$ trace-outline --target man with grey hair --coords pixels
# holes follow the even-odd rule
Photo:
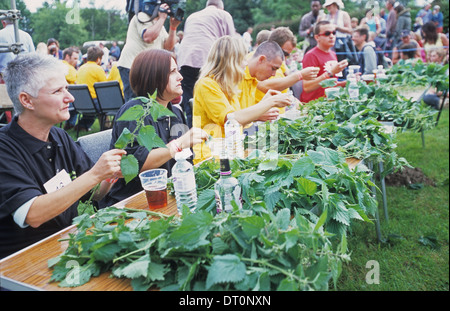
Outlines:
[[[178,50],[179,52],[177,61],[182,77],[183,98],[181,104],[186,115],[188,126],[192,128],[192,109],[189,102],[193,95],[193,90],[201,68],[205,62],[210,48],[217,39],[226,35],[231,35],[235,34],[235,28],[232,16],[224,10],[224,5],[222,0],[208,0],[205,8],[192,14],[186,19],[184,29],[184,35]]]
[[[105,152],[95,164],[90,159],[80,146],[73,141],[66,131],[54,125],[69,119],[69,103],[75,99],[68,91],[65,76],[67,68],[63,63],[53,57],[36,53],[21,54],[9,63],[5,71],[5,80],[8,93],[14,105],[15,115],[11,123],[0,129],[0,208],[0,258],[7,256],[72,224],[72,219],[78,215],[77,208],[79,202],[86,194],[89,199],[89,192],[99,183],[101,188],[94,194],[94,200],[99,200],[111,188],[111,180],[122,177],[120,161],[125,151],[116,149]]]

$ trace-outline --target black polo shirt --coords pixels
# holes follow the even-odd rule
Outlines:
[[[30,135],[19,126],[16,117],[6,126],[0,129],[0,259],[38,241],[72,224],[72,219],[78,215],[77,210],[78,202],[71,206],[66,211],[37,228],[20,228],[14,221],[12,214],[22,205],[34,197],[42,195],[47,193],[43,185],[63,169],[74,178],[81,175],[92,167],[93,163],[82,149],[72,139],[65,131],[57,127],[51,128],[48,142],[41,141]]]
[[[172,140],[181,136],[188,130],[186,120],[183,112],[170,103],[166,107],[176,115],[176,117],[160,117],[156,123],[150,115],[145,118],[144,125],[152,125],[155,129],[157,134],[162,140],[166,144]],[[126,184],[124,179],[119,179],[114,185],[110,191],[99,204],[99,208],[110,206],[143,190],[138,176]],[[150,152],[146,147],[139,145],[136,140],[131,148],[129,145],[126,149],[127,154],[133,154],[138,161],[140,172]],[[125,127],[132,133],[136,128],[136,121],[116,121],[114,123],[110,148],[113,149],[115,143]],[[142,105],[141,100],[131,100],[121,107],[116,116],[116,120],[127,110],[132,107],[138,105]],[[171,176],[171,170],[176,161],[173,158],[160,167],[168,170],[168,176]],[[193,162],[191,157],[190,161]]]

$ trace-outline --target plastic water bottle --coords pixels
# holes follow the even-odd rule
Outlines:
[[[378,67],[376,77],[376,83],[379,85],[384,82],[383,80],[387,79],[387,76],[383,67],[383,65],[378,65]]]
[[[175,195],[178,211],[180,215],[184,204],[192,211],[196,211],[195,210],[197,203],[196,181],[193,166],[187,160],[192,153],[189,149],[184,149],[183,151],[176,153],[175,158],[176,162],[172,169],[172,177],[175,193]]]
[[[226,122],[224,126],[225,130],[225,143],[228,155],[228,159],[243,158],[244,154],[244,149],[242,135],[242,127],[240,123],[234,118],[234,114],[230,113]]]
[[[351,68],[347,77],[347,81],[349,82],[348,91],[350,100],[351,99],[358,99],[359,97],[359,88],[357,82],[357,78],[352,69],[351,71]]]
[[[216,206],[217,213],[226,212],[231,212],[233,208],[232,202],[234,201],[240,210],[242,208],[241,193],[241,188],[238,180],[231,175],[231,172],[229,159],[225,158],[220,158],[220,178],[216,183],[214,188],[215,192]]]

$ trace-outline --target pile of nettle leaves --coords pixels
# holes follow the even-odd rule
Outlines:
[[[162,215],[151,211],[110,208],[100,210],[93,218],[86,214],[74,219],[79,231],[69,235],[67,251],[47,263],[54,270],[51,280],[70,287],[83,285],[93,277],[110,270],[112,277],[131,279],[133,290],[157,288],[163,290],[326,290],[332,280],[335,286],[342,268],[342,263],[349,260],[346,236],[354,220],[371,222],[378,204],[370,192],[372,173],[362,164],[351,171],[345,161],[346,156],[389,162],[387,172],[406,160],[397,158],[392,134],[387,134],[379,121],[390,121],[402,130],[423,131],[433,126],[434,113],[429,108],[405,98],[386,83],[380,86],[360,84],[361,101],[350,101],[346,87],[342,89],[334,101],[319,100],[307,105],[308,115],[296,121],[281,119],[276,123],[277,133],[272,132],[269,122],[262,126],[267,134],[254,139],[272,140],[276,134],[276,148],[257,150],[246,159],[232,160],[231,165],[233,174],[240,182],[242,189],[243,209],[227,213],[216,214],[213,186],[219,177],[219,163],[208,160],[195,168],[198,198],[197,208],[195,214],[185,208],[180,217]],[[115,147],[123,148],[135,139],[139,142],[152,147],[154,134],[148,126],[141,132],[124,132]],[[149,110],[160,109],[149,101],[145,107],[130,111],[124,118],[142,120]],[[136,175],[134,159],[130,158],[122,162],[122,170],[127,171],[127,179]],[[417,67],[413,75],[415,83],[424,70],[428,73],[438,69]],[[440,81],[432,84],[440,88]],[[400,76],[405,73],[397,69]]]
[[[449,86],[449,78],[448,74],[449,64],[443,65],[435,63],[425,63],[420,60],[413,62],[406,62],[402,60],[390,68],[387,72],[388,79],[384,82],[393,86],[404,85],[412,87],[419,86],[423,86],[427,87],[430,86],[435,87],[439,91],[445,91]]]
[[[199,199],[195,214],[185,209],[181,217],[167,216],[149,211],[109,208],[101,210],[92,218],[84,214],[75,219],[79,232],[70,235],[68,248],[63,254],[49,261],[49,266],[54,269],[51,281],[60,282],[60,286],[80,286],[101,273],[110,270],[113,277],[130,278],[133,290],[146,290],[150,288],[165,290],[327,290],[331,279],[335,285],[341,271],[342,262],[350,259],[347,252],[346,231],[354,219],[370,221],[367,214],[373,214],[376,204],[368,188],[370,175],[363,170],[350,171],[342,154],[327,148],[284,158],[271,153],[265,158],[258,157],[257,151],[246,159],[232,161],[232,170],[241,183],[244,203],[242,210],[235,209],[233,213],[216,213],[213,186],[218,177],[218,164],[210,160],[195,168]],[[155,215],[160,219],[150,219]]]
[[[437,111],[422,102],[418,103],[414,99],[403,96],[398,90],[388,83],[383,83],[380,85],[373,83],[368,84],[358,81],[360,100],[351,100],[348,96],[348,87],[341,88],[335,99],[331,101],[325,101],[321,99],[309,103],[305,106],[310,116],[325,116],[329,114],[333,114],[334,118],[339,124],[357,116],[362,119],[373,119],[380,122],[393,122],[397,130],[402,131],[412,131],[417,132],[429,130],[435,126],[435,123]]]

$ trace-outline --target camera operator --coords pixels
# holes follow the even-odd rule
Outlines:
[[[132,17],[128,27],[126,42],[118,62],[118,67],[124,87],[124,98],[126,102],[135,96],[129,84],[129,74],[132,63],[136,56],[141,52],[148,49],[164,49],[172,51],[177,41],[176,32],[181,21],[172,16],[170,19],[170,28],[168,33],[163,25],[170,14],[170,6],[166,3],[162,3],[158,11],[158,15],[154,18],[145,12],[140,12]]]
[[[60,51],[59,41],[53,38],[49,38],[47,42],[47,46],[48,54],[53,56],[61,60],[63,59],[63,54],[61,49]]]

